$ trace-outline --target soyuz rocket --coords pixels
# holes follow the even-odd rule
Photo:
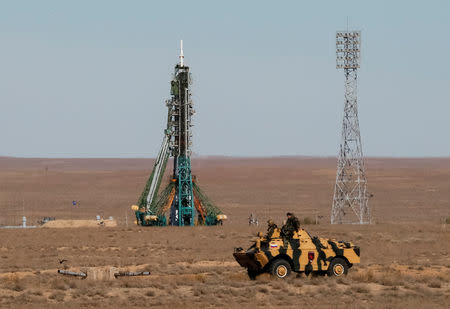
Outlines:
[[[184,62],[183,41],[180,41],[180,49],[179,62],[175,67],[170,89],[171,97],[165,101],[168,109],[167,126],[164,132],[163,142],[155,162],[153,170],[142,193],[137,205],[131,206],[135,212],[137,224],[145,226],[166,225],[186,226],[201,225],[214,225],[221,224],[227,218],[201,190],[191,173],[192,117],[194,113],[190,87],[192,79],[189,67]],[[171,180],[162,192],[158,192],[169,157],[173,157],[173,170]]]

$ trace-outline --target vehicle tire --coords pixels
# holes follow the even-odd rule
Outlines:
[[[278,259],[271,263],[270,268],[270,273],[277,278],[283,279],[287,277],[291,274],[291,266],[289,262],[284,259]]]
[[[259,272],[254,270],[248,269],[247,270],[248,276],[251,280],[255,280],[257,275],[259,275]]]
[[[332,260],[327,271],[328,276],[340,277],[348,274],[348,265],[346,261],[344,259],[340,258],[336,258]]]

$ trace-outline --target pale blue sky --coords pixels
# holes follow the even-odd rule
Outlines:
[[[362,64],[359,73],[359,111],[364,153],[369,156],[450,156],[450,1],[127,1],[1,1],[0,7],[0,155],[31,157],[155,157],[159,149],[167,114],[164,99],[169,96],[169,83],[178,54],[179,40],[184,39],[186,63],[191,66],[194,79],[193,91],[196,114],[194,120],[194,152],[203,155],[260,156],[295,155],[336,156],[339,142],[344,98],[344,73],[335,69],[335,31],[344,30],[349,16],[349,28],[362,30]]]

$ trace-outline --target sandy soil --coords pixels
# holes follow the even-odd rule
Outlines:
[[[369,191],[375,195],[369,202],[374,211],[374,224],[369,226],[328,224],[335,177],[335,158],[296,158],[288,157],[262,159],[194,158],[193,168],[200,185],[230,218],[222,227],[144,228],[134,226],[130,206],[135,203],[151,170],[153,160],[137,159],[27,159],[0,158],[0,225],[19,225],[24,214],[31,225],[46,216],[69,220],[93,220],[97,214],[105,217],[114,216],[118,227],[0,230],[0,308],[92,307],[100,305],[110,308],[130,306],[242,307],[266,306],[289,307],[308,305],[312,307],[383,308],[446,308],[450,299],[450,229],[445,220],[450,217],[450,159],[386,159],[372,158],[367,160]],[[361,246],[362,263],[352,268],[346,278],[336,280],[325,277],[292,277],[285,281],[276,280],[262,275],[255,281],[248,280],[245,272],[232,258],[233,247],[247,247],[257,231],[264,230],[266,226],[248,227],[247,218],[252,211],[262,223],[270,217],[280,224],[286,211],[295,211],[301,218],[318,216],[319,224],[305,226],[311,234],[352,241]],[[80,270],[87,268],[102,272],[114,268],[131,271],[151,270],[150,277],[95,280],[82,280],[57,275],[56,269]],[[72,206],[72,200],[78,201],[79,206]]]
[[[79,219],[75,220],[60,219],[47,222],[43,224],[42,224],[41,228],[91,228],[96,227],[100,228],[105,227],[113,227],[117,226],[117,222],[114,220],[86,220]]]

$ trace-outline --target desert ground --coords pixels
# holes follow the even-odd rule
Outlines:
[[[450,297],[450,158],[414,159],[368,158],[366,162],[369,191],[373,196],[369,201],[373,214],[373,223],[369,225],[330,225],[330,214],[335,178],[336,158],[283,157],[273,158],[192,158],[192,168],[200,186],[229,217],[222,227],[158,227],[148,228],[136,226],[130,206],[136,202],[151,171],[153,159],[24,159],[2,157],[0,161],[0,225],[19,225],[24,214],[28,219],[28,225],[34,225],[45,216],[68,220],[111,216],[118,222],[116,227],[91,227],[12,229],[0,229],[0,308],[114,308],[155,306],[168,307],[253,307],[370,308],[448,308]],[[314,223],[317,215],[318,224],[303,224],[310,234],[354,242],[361,247],[361,264],[353,266],[345,278],[291,276],[285,280],[278,280],[262,274],[253,282],[232,257],[234,247],[248,247],[257,232],[266,230],[265,221],[272,217],[280,226],[287,211],[292,211],[302,219]],[[100,272],[113,268],[130,271],[148,270],[152,275],[145,277],[109,279],[100,277],[86,280],[58,275],[57,268],[72,270],[88,269]],[[248,226],[250,212],[257,216],[260,226]]]

